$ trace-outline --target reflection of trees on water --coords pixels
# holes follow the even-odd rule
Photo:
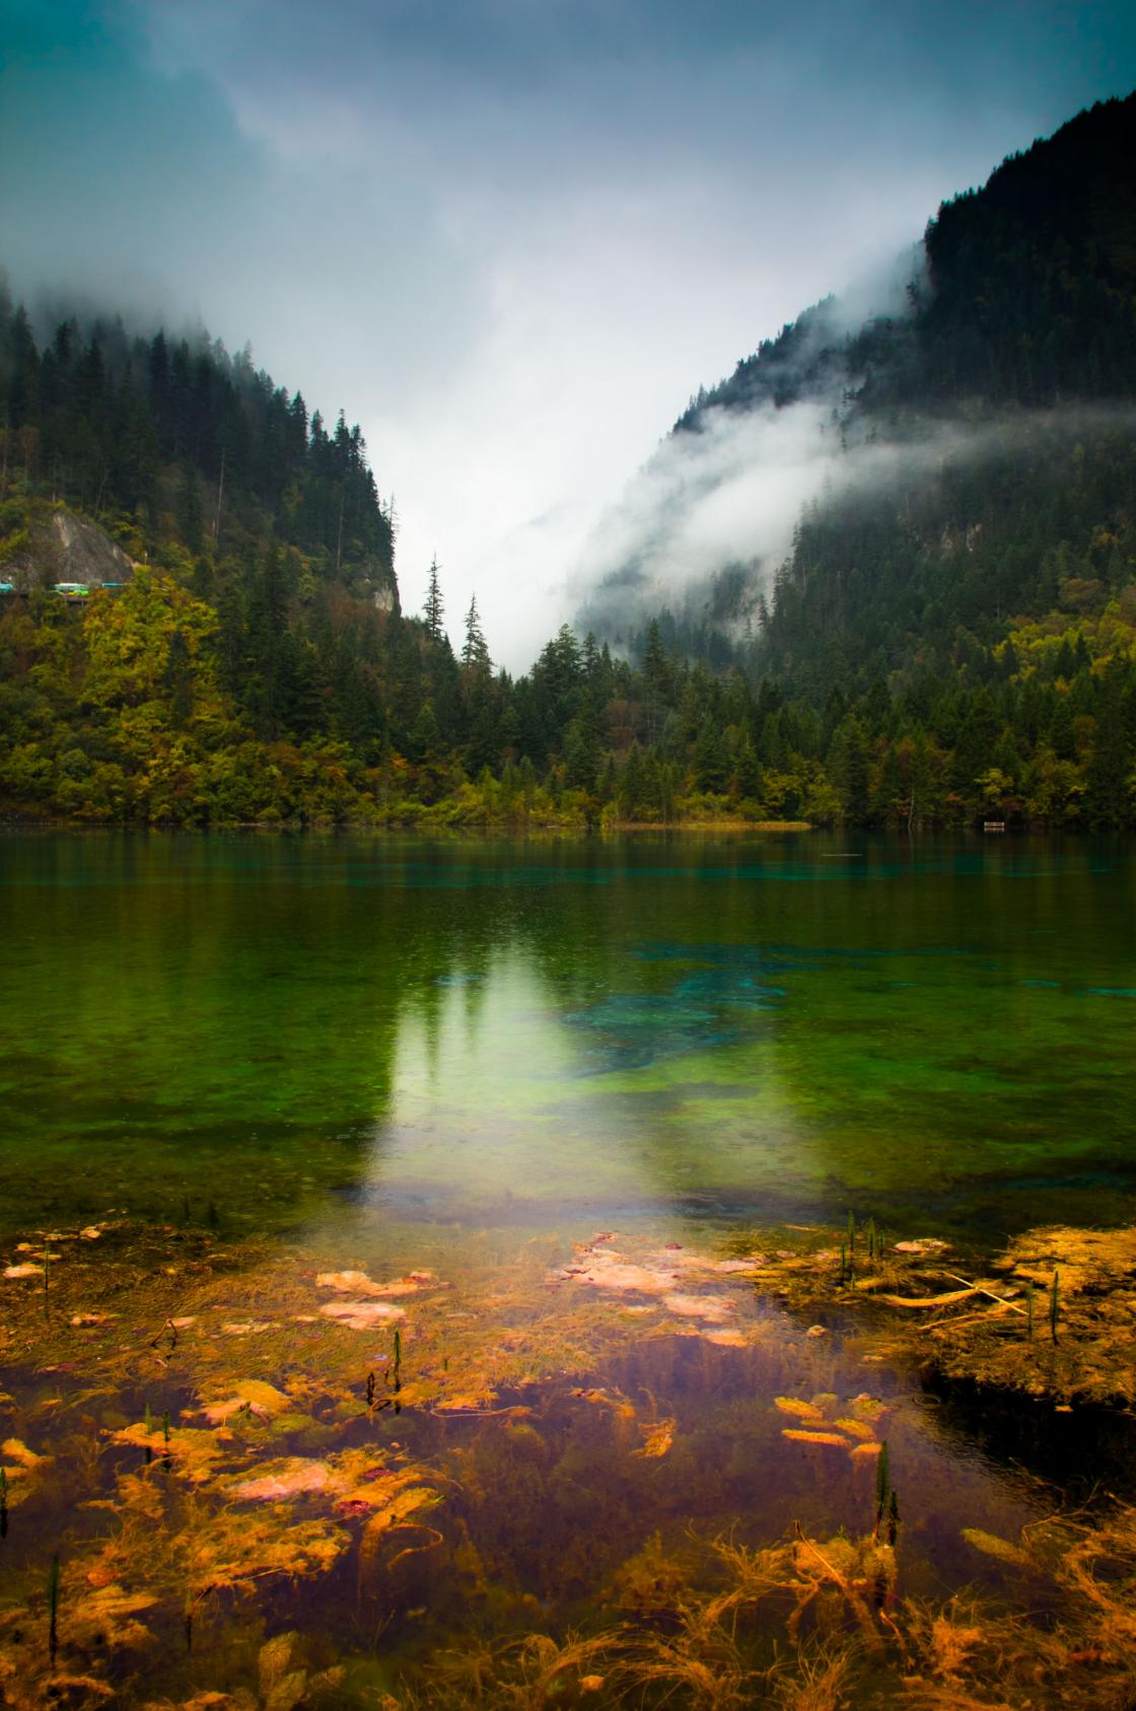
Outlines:
[[[268,1181],[274,1220],[309,1187],[356,1187],[382,1177],[389,1135],[410,1109],[471,1130],[465,1172],[476,1172],[480,1134],[547,1123],[551,1147],[579,1149],[581,1169],[603,1149],[618,1150],[647,1195],[687,1205],[703,1194],[760,1203],[762,1169],[839,1198],[874,1147],[887,1193],[920,1187],[919,1172],[1012,1173],[1044,1147],[1116,1144],[1117,1027],[1099,990],[1125,985],[1117,922],[1131,918],[1131,879],[1123,868],[1102,872],[1087,848],[913,845],[886,839],[845,851],[837,840],[424,845],[399,839],[70,835],[11,838],[0,897],[6,941],[6,1169],[32,1192],[47,1160],[66,1199],[69,1161],[81,1158],[90,1190],[170,1193],[219,1172],[225,1192],[254,1202]]]

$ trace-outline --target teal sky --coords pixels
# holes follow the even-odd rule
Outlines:
[[[326,411],[361,419],[383,493],[395,492],[402,521],[399,573],[412,606],[436,550],[455,616],[475,586],[499,656],[517,666],[567,609],[566,577],[578,567],[598,520],[700,382],[711,383],[809,301],[872,271],[918,235],[939,202],[1091,101],[1136,85],[1136,11],[1129,5],[879,0],[878,4],[714,0],[277,0],[0,0],[0,255],[20,291],[76,294],[150,318],[199,317],[232,348],[251,340],[255,358]]]

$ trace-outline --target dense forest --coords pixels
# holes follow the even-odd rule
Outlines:
[[[835,396],[849,454],[884,442],[895,451],[886,480],[839,482],[801,518],[792,551],[767,594],[756,595],[743,566],[730,569],[695,626],[664,612],[618,648],[563,627],[522,678],[496,669],[473,602],[450,644],[438,567],[422,614],[401,611],[394,574],[395,506],[380,499],[361,434],[340,415],[335,425],[205,336],[135,335],[113,320],[42,327],[0,294],[0,583],[0,805],[5,813],[114,823],[590,827],[628,823],[807,821],[914,825],[998,821],[1100,828],[1136,821],[1136,100],[1102,103],[997,171],[985,187],[944,206],[929,228],[908,314],[837,336],[833,309],[821,304],[693,403],[674,431],[697,435],[706,413]],[[60,520],[86,519],[127,568],[67,600],[58,591]]]

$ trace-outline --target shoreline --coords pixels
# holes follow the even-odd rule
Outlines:
[[[739,818],[658,822],[619,821],[603,825],[566,824],[553,821],[466,821],[456,824],[412,819],[321,821],[296,822],[277,820],[224,821],[205,825],[172,821],[93,820],[47,816],[20,816],[0,814],[0,831],[136,832],[177,833],[203,836],[215,833],[254,832],[277,835],[414,833],[433,836],[502,835],[511,837],[594,838],[652,833],[798,833],[830,830],[809,821],[746,820]]]
[[[380,819],[310,820],[262,819],[201,823],[166,820],[90,819],[0,811],[0,832],[145,833],[200,836],[241,833],[301,836],[405,834],[453,839],[465,836],[589,840],[648,835],[786,835],[842,833],[849,837],[896,838],[911,843],[923,838],[957,837],[975,841],[1014,842],[1021,838],[1070,838],[1078,842],[1129,839],[1133,834],[1114,827],[1096,831],[1084,826],[1023,825],[995,835],[976,824],[926,824],[913,831],[903,826],[853,826],[797,820],[747,819],[734,816],[664,821],[610,821],[605,824],[536,819],[507,821],[489,819],[452,822],[420,816]]]

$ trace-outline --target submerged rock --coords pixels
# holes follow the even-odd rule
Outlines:
[[[284,1501],[303,1494],[327,1489],[332,1478],[332,1471],[326,1463],[305,1458],[288,1458],[272,1465],[271,1469],[252,1479],[242,1481],[232,1488],[232,1495],[239,1501]]]
[[[713,1323],[721,1323],[729,1319],[735,1312],[733,1304],[724,1298],[683,1293],[671,1293],[663,1297],[663,1305],[670,1312],[681,1317],[701,1319]]]
[[[204,1412],[206,1417],[213,1425],[221,1425],[244,1410],[261,1419],[269,1419],[287,1411],[292,1405],[288,1397],[272,1385],[263,1380],[242,1380],[236,1387],[233,1395],[227,1399],[205,1405]]]
[[[401,1320],[406,1317],[405,1309],[382,1301],[351,1300],[347,1301],[327,1303],[319,1309],[321,1315],[354,1330],[365,1331],[373,1330],[377,1325]]]
[[[353,1270],[346,1271],[321,1273],[316,1276],[316,1286],[364,1297],[396,1297],[418,1293],[422,1289],[437,1285],[437,1280],[431,1271],[414,1271],[405,1277],[378,1284],[364,1272]]]

